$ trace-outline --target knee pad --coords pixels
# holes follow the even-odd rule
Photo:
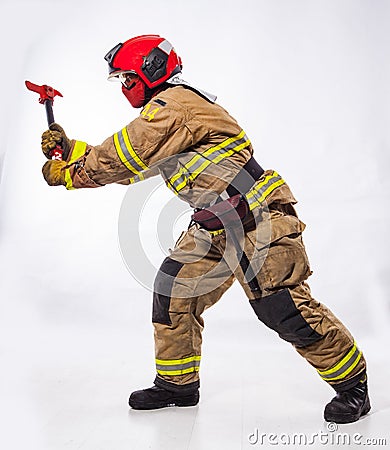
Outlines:
[[[270,328],[278,333],[281,338],[297,347],[305,347],[323,338],[322,335],[313,330],[305,320],[296,306],[288,289],[283,289],[273,294],[254,300],[250,300],[251,305],[259,319]]]
[[[156,276],[154,284],[153,303],[152,322],[171,325],[171,321],[169,311],[171,297],[171,293],[175,278],[183,266],[183,264],[167,257],[163,262]]]

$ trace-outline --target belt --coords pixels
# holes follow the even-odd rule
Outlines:
[[[233,198],[240,196],[244,198],[245,194],[249,192],[252,187],[260,178],[264,172],[262,168],[253,157],[251,157],[222,193],[218,197],[216,201],[209,206],[209,208]],[[253,216],[250,210],[241,219],[245,230],[249,221],[251,229],[253,226],[252,222]],[[222,228],[218,230],[210,230],[206,225],[202,224],[202,226],[214,235],[219,234],[225,230]],[[207,211],[207,208],[195,208],[193,219],[196,222],[195,218],[201,210]],[[219,211],[214,208],[215,212],[211,214],[211,218],[215,219],[214,215],[219,216],[223,214],[223,210]],[[211,227],[212,223],[210,216],[206,221]],[[208,213],[200,215],[204,221]],[[243,209],[238,206],[238,209],[234,207],[237,211]],[[227,211],[231,209],[230,205]]]

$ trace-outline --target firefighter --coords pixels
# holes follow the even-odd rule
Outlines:
[[[305,226],[298,217],[294,207],[296,200],[284,179],[275,170],[264,170],[254,158],[251,141],[234,118],[216,102],[216,97],[182,80],[182,62],[172,45],[159,35],[142,35],[117,45],[105,55],[109,70],[109,79],[120,81],[123,94],[134,108],[142,108],[139,116],[99,145],[93,146],[81,141],[69,139],[60,125],[54,123],[42,136],[42,149],[48,160],[42,169],[45,180],[51,186],[62,185],[69,189],[93,188],[112,183],[130,184],[158,174],[179,198],[189,203],[195,210],[193,221],[159,269],[154,286],[152,319],[154,327],[156,374],[153,387],[132,392],[128,404],[135,409],[153,409],[171,406],[193,406],[199,402],[199,374],[204,310],[217,302],[236,279],[240,282],[257,318],[292,345],[336,392],[336,396],[325,406],[324,420],[342,423],[354,422],[370,411],[365,359],[351,334],[328,308],[313,298],[307,280],[311,272],[302,237]],[[50,159],[57,144],[64,150],[62,161]]]

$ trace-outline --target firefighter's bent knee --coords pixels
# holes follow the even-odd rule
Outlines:
[[[261,298],[249,301],[259,319],[270,328],[278,333],[281,338],[297,347],[305,347],[321,339],[323,337],[310,327],[295,304],[293,299],[288,289],[283,289],[272,294]]]
[[[163,262],[156,276],[154,284],[153,303],[152,322],[171,325],[171,319],[169,313],[172,289],[175,281],[175,279],[183,265],[183,264],[167,257]]]

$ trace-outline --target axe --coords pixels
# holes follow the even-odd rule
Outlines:
[[[62,97],[61,93],[50,86],[46,85],[39,86],[35,84],[28,81],[25,81],[26,88],[30,90],[36,92],[40,95],[39,99],[39,103],[44,104],[46,111],[48,126],[55,122],[54,117],[53,111],[53,107],[54,97],[57,95]],[[61,147],[57,144],[56,148],[51,151],[51,155],[52,159],[62,160],[62,155],[63,151]]]

